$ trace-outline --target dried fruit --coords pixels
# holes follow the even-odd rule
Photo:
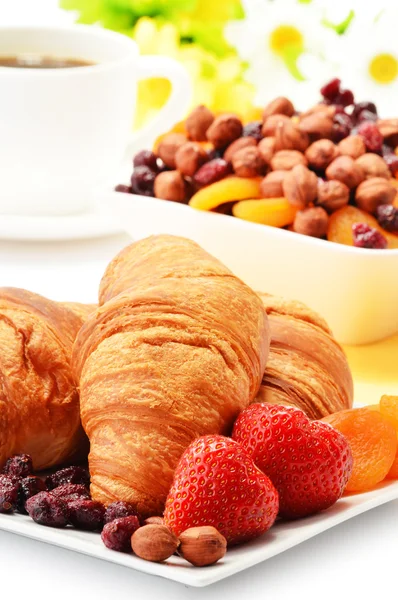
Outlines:
[[[141,166],[145,166],[152,170],[152,171],[157,172],[158,168],[157,155],[153,152],[149,150],[142,150],[136,154],[133,160],[133,164],[134,168]]]
[[[248,221],[276,227],[284,227],[291,224],[295,217],[297,209],[290,204],[286,198],[282,197],[273,197],[275,198],[257,199],[252,199],[243,200],[234,204],[232,208],[232,214],[236,217]]]
[[[315,201],[315,205],[323,207],[329,214],[347,205],[349,201],[349,196],[350,192],[347,186],[340,181],[331,179],[333,180],[328,181],[318,180],[318,185],[317,198]]]
[[[179,546],[179,539],[165,525],[153,525],[149,524],[138,529],[133,535],[131,539],[131,548],[136,555],[145,560],[153,562],[162,562],[174,554]]]
[[[308,147],[305,153],[305,156],[310,166],[318,170],[323,170],[339,155],[339,151],[336,145],[331,141],[326,139],[322,139],[314,142]]]
[[[125,517],[130,516],[135,516],[139,519],[139,515],[134,505],[128,502],[121,501],[117,501],[110,504],[106,509],[104,517],[104,524],[108,523],[116,519]]]
[[[257,147],[255,146],[244,148],[234,153],[232,157],[232,164],[235,174],[240,177],[255,177],[264,173],[266,166]]]
[[[375,249],[383,249],[387,248],[387,241],[385,237],[376,229],[371,227],[365,223],[356,223],[352,225],[352,233],[354,242],[354,246],[362,248]]]
[[[378,206],[376,212],[376,217],[378,222],[382,228],[388,231],[398,233],[398,210],[395,206],[383,204]]]
[[[25,504],[28,499],[42,491],[46,491],[47,489],[44,481],[36,476],[30,475],[20,480],[18,487],[17,510],[22,514],[28,514],[25,508]]]
[[[343,112],[336,112],[333,118],[333,122],[331,136],[336,143],[339,142],[346,137],[349,136],[352,129],[352,122],[351,118],[347,113]]]
[[[297,233],[314,237],[321,238],[326,236],[328,225],[328,214],[322,207],[310,207],[297,211],[293,224],[293,230]]]
[[[49,491],[55,488],[68,483],[79,484],[83,485],[89,488],[90,484],[90,476],[88,471],[86,468],[79,466],[71,466],[57,471],[53,474],[46,477],[45,482]]]
[[[154,193],[155,197],[165,200],[177,202],[185,202],[187,198],[187,193],[185,181],[182,174],[175,170],[159,173],[156,177],[154,184]]]
[[[188,142],[178,148],[175,157],[175,162],[177,170],[183,175],[191,178],[196,172],[208,159],[208,154],[197,142]]]
[[[235,176],[231,176],[201,189],[189,200],[189,205],[196,209],[205,210],[211,210],[230,201],[243,199],[260,197],[260,188],[261,178],[240,178]]]
[[[68,509],[69,521],[75,528],[90,531],[99,531],[102,529],[104,520],[105,508],[101,503],[90,499],[91,498],[79,498],[75,499],[70,499],[67,503]]]
[[[398,437],[398,396],[383,395],[380,400],[378,408],[383,417],[389,420],[394,427],[396,431]],[[385,479],[398,479],[398,447],[397,449],[396,456],[390,469]]]
[[[206,133],[208,129],[214,120],[214,115],[207,107],[203,105],[199,105],[189,114],[185,122],[185,128],[188,136],[190,140],[197,141],[206,141]]]
[[[101,533],[101,538],[105,546],[109,549],[121,552],[131,552],[131,538],[135,531],[139,530],[140,524],[138,518],[133,515],[115,519],[105,524]]]
[[[359,164],[350,157],[348,156],[339,156],[326,168],[326,175],[329,180],[333,179],[341,181],[350,189],[358,186],[364,178],[364,174]]]
[[[397,435],[393,426],[378,412],[363,408],[345,410],[329,415],[321,420],[331,425],[343,434],[349,442],[352,451],[354,462],[352,472],[346,487],[346,492],[360,492],[371,489],[384,479],[392,466],[397,450]]]
[[[338,78],[334,78],[323,86],[320,91],[323,97],[330,101],[331,103],[335,99],[340,92],[340,90],[341,80]]]
[[[130,186],[123,184],[119,184],[115,186],[114,191],[124,193],[132,193],[132,191],[131,186]]]
[[[177,536],[192,526],[212,525],[226,538],[228,544],[235,544],[244,542],[261,535],[270,528],[275,520],[278,510],[278,494],[266,475],[257,469],[247,452],[238,444],[229,438],[218,435],[207,435],[197,439],[186,449],[177,466],[172,484],[166,502],[164,517],[166,524]]]
[[[262,121],[253,121],[248,123],[243,127],[242,136],[243,137],[250,137],[257,141],[257,142],[261,140],[262,136],[261,129],[262,131]]]
[[[18,483],[7,475],[0,475],[0,513],[9,513],[14,511],[16,507],[17,503],[18,491]]]
[[[23,478],[29,476],[33,471],[33,466],[32,457],[27,454],[19,454],[11,457],[7,460],[3,468],[3,473],[12,477]]]
[[[241,122],[237,116],[233,114],[224,114],[215,118],[211,125],[207,130],[206,135],[207,139],[213,144],[215,148],[223,148],[242,135],[243,127]]]
[[[354,120],[358,120],[361,115],[364,111],[371,113],[377,116],[377,110],[375,105],[373,102],[363,101],[364,102],[359,102],[355,104],[352,114]]]
[[[27,500],[25,506],[26,510],[32,519],[39,524],[51,527],[62,528],[68,524],[68,509],[66,504],[62,499],[55,496],[49,492],[43,491],[33,496]]]
[[[318,180],[315,174],[304,166],[302,165],[297,165],[284,177],[283,186],[284,195],[289,202],[289,203],[298,208],[304,208],[314,201],[317,195]]]
[[[319,421],[310,421],[303,411],[293,407],[268,404],[251,404],[241,413],[235,423],[232,437],[246,449],[257,466],[270,477],[279,494],[280,502],[279,515],[286,518],[297,518],[312,514],[330,507],[341,497],[352,471],[352,456],[348,442],[338,431]]]
[[[377,221],[372,215],[353,206],[348,205],[336,211],[330,216],[327,235],[329,241],[354,246],[352,226],[357,223],[366,223],[371,227],[377,229],[388,240],[388,248],[398,248],[398,236],[385,231],[380,227]]]
[[[140,166],[135,168],[131,176],[131,192],[135,194],[147,196],[154,196],[154,184],[157,174],[146,166]]]
[[[180,544],[178,550],[179,555],[192,564],[199,567],[214,564],[225,555],[227,547],[226,539],[213,526],[202,526],[200,527],[193,527],[186,530],[180,534],[179,538]]]
[[[383,136],[375,123],[367,121],[362,123],[358,127],[358,133],[364,140],[366,147],[369,152],[376,152],[381,151],[383,143]]]
[[[51,493],[57,497],[61,498],[62,500],[67,501],[70,499],[89,498],[90,496],[88,488],[85,485],[79,484],[66,483],[51,490]]]
[[[229,163],[225,160],[221,158],[216,158],[211,160],[202,166],[196,173],[193,178],[195,184],[200,187],[208,186],[224,178],[231,173],[231,167]]]
[[[385,178],[379,177],[375,177],[364,180],[357,188],[355,194],[355,201],[359,208],[375,215],[377,209],[380,205],[391,204],[396,196],[397,190]]]

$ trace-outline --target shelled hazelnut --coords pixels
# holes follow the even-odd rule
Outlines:
[[[167,171],[159,173],[155,178],[154,189],[155,197],[166,200],[178,202],[185,202],[186,198],[186,186],[182,174],[175,170],[173,171]]]
[[[196,142],[187,142],[178,148],[175,157],[175,162],[177,170],[183,175],[191,178],[196,172],[208,159],[208,155],[204,149]]]
[[[333,121],[331,117],[323,112],[316,112],[300,118],[299,125],[298,125],[300,130],[310,135],[315,136],[319,138],[330,138],[333,130]]]
[[[366,153],[356,159],[356,163],[362,170],[366,178],[381,177],[389,179],[391,175],[389,168],[383,158],[378,155],[374,153]]]
[[[326,139],[322,139],[314,142],[309,146],[305,152],[305,156],[310,166],[318,170],[323,170],[339,155],[339,151],[336,145],[330,140]]]
[[[366,146],[362,137],[358,135],[350,135],[339,142],[338,149],[341,155],[345,155],[349,156],[354,159],[356,159],[365,154],[366,150]]]
[[[197,141],[206,141],[206,132],[214,120],[214,115],[205,105],[199,105],[189,114],[185,122],[185,129],[190,140]]]
[[[283,182],[288,172],[289,171],[276,170],[269,173],[264,177],[260,185],[260,193],[263,198],[275,198],[283,196]]]
[[[278,151],[284,149],[291,149],[301,151],[299,152],[304,152],[309,145],[309,138],[307,134],[303,132],[290,120],[288,121],[279,123],[276,127],[274,132],[275,142],[275,149]]]
[[[175,160],[176,154],[179,148],[184,145],[187,141],[187,137],[185,135],[178,133],[170,133],[165,136],[160,142],[158,146],[157,152],[158,156],[163,162],[166,166],[172,169],[176,169],[176,164]]]
[[[214,148],[222,148],[231,143],[242,135],[243,126],[239,118],[233,114],[224,114],[215,118],[206,133],[207,140],[214,144]]]
[[[227,542],[224,536],[218,530],[211,526],[201,526],[189,528],[179,535],[180,544],[178,550],[178,554],[195,566],[201,567],[210,565],[215,563],[223,557],[227,550]]]
[[[341,181],[350,189],[358,186],[365,177],[364,171],[358,163],[348,156],[339,156],[326,168],[326,175],[329,180],[333,179]]]
[[[288,98],[284,97],[278,97],[273,100],[267,104],[263,111],[262,118],[264,122],[269,116],[276,114],[281,114],[290,117],[294,114],[295,110],[294,106]]]
[[[317,195],[317,176],[311,171],[303,165],[296,165],[291,171],[286,174],[282,184],[284,195],[290,204],[300,208],[304,208],[314,201]]]
[[[162,562],[174,554],[179,546],[179,540],[165,525],[150,524],[143,526],[136,530],[131,539],[131,546],[134,554],[145,560],[153,562]]]
[[[296,150],[282,150],[275,153],[270,162],[273,170],[290,170],[297,165],[307,165],[307,161],[304,155],[300,152]]]
[[[231,143],[226,150],[223,157],[227,162],[231,162],[233,155],[238,151],[244,148],[257,146],[257,141],[252,137],[243,137],[239,138]]]
[[[329,213],[331,213],[339,209],[348,204],[349,200],[350,192],[349,188],[342,182],[337,180],[321,181],[318,184],[317,198],[315,204],[322,207]]]
[[[322,207],[308,207],[303,210],[299,210],[296,214],[293,226],[294,231],[308,236],[320,238],[325,236],[327,232],[328,222],[328,214]]]
[[[263,174],[266,166],[257,147],[253,146],[244,148],[233,154],[232,159],[232,164],[235,174],[240,177],[254,177]]]
[[[274,136],[276,128],[280,126],[281,124],[286,123],[291,123],[291,119],[283,114],[273,114],[266,119],[263,124],[261,133],[263,137]]]
[[[379,205],[385,204],[392,204],[398,190],[383,177],[374,177],[364,180],[358,187],[355,194],[355,201],[358,207],[370,213],[375,214]]]
[[[266,164],[270,164],[272,158],[275,153],[275,137],[269,136],[262,139],[258,144],[258,148],[262,157]]]

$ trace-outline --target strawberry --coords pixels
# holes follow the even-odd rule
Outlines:
[[[280,504],[279,515],[285,518],[297,518],[309,515],[330,507],[341,497],[351,473],[353,464],[352,454],[348,441],[340,432],[320,421],[310,421],[303,411],[293,407],[268,404],[253,404],[240,414],[234,425],[232,437],[248,451],[254,462],[271,480],[278,491]]]
[[[164,522],[177,536],[190,527],[206,525],[214,526],[226,538],[229,545],[245,542],[266,532],[274,522],[278,512],[278,495],[269,478],[256,467],[247,452],[238,444],[231,439],[218,435],[208,435],[196,439],[184,452],[176,469],[173,482],[167,498],[164,516]]]

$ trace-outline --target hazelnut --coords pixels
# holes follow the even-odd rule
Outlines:
[[[224,114],[215,118],[213,122],[208,129],[206,133],[207,139],[213,144],[215,148],[221,148],[226,146],[242,135],[243,127],[239,118],[233,114]]]
[[[264,198],[283,197],[283,187],[282,185],[288,171],[276,170],[277,171],[272,171],[265,176],[260,185],[260,189],[261,197]]]
[[[366,153],[358,158],[355,163],[362,168],[365,178],[376,177],[383,177],[389,179],[391,175],[389,168],[383,158],[376,154],[372,153]]]
[[[293,224],[293,230],[298,233],[309,236],[320,238],[326,236],[328,225],[328,214],[322,207],[310,207],[303,210],[299,210],[296,214]]]
[[[235,153],[232,158],[232,164],[235,174],[240,177],[254,177],[263,173],[266,166],[257,147],[250,146],[242,149]]]
[[[384,138],[388,138],[392,136],[398,135],[398,118],[393,118],[391,119],[379,119],[376,124],[380,132]]]
[[[175,157],[178,149],[188,141],[185,135],[178,133],[170,133],[165,136],[160,142],[158,146],[157,153],[159,157],[164,163],[168,167],[174,169],[176,168]]]
[[[340,154],[349,156],[355,159],[366,153],[366,148],[365,143],[362,136],[356,135],[350,135],[339,142],[338,147]]]
[[[349,156],[339,156],[326,168],[326,175],[329,180],[334,179],[341,181],[351,189],[358,186],[364,178],[364,173],[361,167]]]
[[[316,199],[315,204],[322,207],[329,213],[331,213],[340,208],[348,204],[350,192],[349,188],[342,182],[337,180],[323,181],[321,180],[318,184],[317,201]]]
[[[296,124],[295,124],[290,120],[288,121],[280,122],[275,129],[274,135],[275,139],[275,150],[292,149],[304,152],[309,144],[309,139],[307,134],[301,131]]]
[[[161,562],[173,555],[178,548],[179,544],[178,538],[164,525],[150,524],[141,527],[134,532],[131,539],[131,546],[134,553],[145,560],[153,562]]]
[[[283,123],[291,122],[291,119],[285,115],[281,114],[275,114],[270,116],[265,120],[263,124],[261,133],[263,137],[274,136],[276,128]]]
[[[310,135],[314,135],[321,138],[330,138],[333,128],[333,121],[331,117],[327,114],[323,112],[315,112],[301,118],[299,124],[299,129],[304,132]]]
[[[186,189],[185,182],[181,174],[177,171],[165,171],[158,174],[155,179],[154,186],[154,193],[156,198],[178,202],[185,202],[186,198]]]
[[[225,538],[218,530],[211,526],[202,526],[198,527],[193,527],[186,530],[179,536],[180,544],[178,554],[195,566],[199,567],[214,564],[225,555],[227,548],[227,543]]]
[[[393,202],[397,192],[396,188],[392,185],[383,177],[374,177],[364,180],[358,187],[355,194],[355,202],[359,208],[370,213],[375,213],[379,205],[386,204],[390,204]]]
[[[327,139],[321,139],[314,142],[306,149],[305,155],[311,167],[320,170],[324,170],[339,154],[337,146],[331,141]]]
[[[206,152],[198,143],[192,142],[188,142],[178,148],[175,157],[175,161],[176,167],[181,174],[188,177],[192,177],[195,173],[209,158]]]
[[[155,525],[164,525],[164,521],[163,517],[159,516],[152,516],[145,519],[144,524],[145,525],[150,525],[148,524]]]
[[[305,157],[301,152],[294,150],[282,150],[275,153],[271,160],[271,166],[273,170],[290,170],[295,166],[300,164],[303,165],[307,165],[307,161]]]
[[[264,122],[270,115],[281,114],[290,117],[294,114],[295,110],[293,104],[288,98],[284,97],[278,97],[274,99],[274,100],[267,104],[263,111],[262,117]]]
[[[252,137],[243,137],[239,138],[231,143],[226,150],[223,157],[227,162],[230,162],[234,153],[244,148],[252,146],[256,146],[257,144],[256,140]]]
[[[271,159],[275,152],[275,137],[265,137],[258,143],[258,148],[262,157],[264,161],[268,164],[270,163]]]
[[[203,105],[199,105],[189,114],[185,122],[185,128],[188,136],[191,140],[196,141],[206,141],[206,134],[207,130],[210,126],[214,120],[214,115],[207,107]]]
[[[300,116],[301,119],[308,116],[312,115],[316,113],[321,113],[326,116],[333,118],[336,112],[336,107],[333,105],[328,105],[321,103],[320,103],[313,106],[309,109],[308,110],[301,113]]]
[[[303,165],[299,164],[294,167],[285,177],[282,185],[284,194],[289,203],[296,207],[303,208],[315,200],[317,193],[317,176]]]

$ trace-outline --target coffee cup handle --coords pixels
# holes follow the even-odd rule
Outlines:
[[[145,147],[150,147],[158,136],[172,127],[172,125],[182,118],[188,109],[192,96],[192,86],[190,78],[184,67],[172,58],[155,55],[150,55],[146,56],[140,56],[138,64],[138,80],[146,79],[155,77],[166,78],[171,82],[172,89],[169,97],[165,104],[151,121],[133,134],[127,149],[127,154],[131,160],[133,154]]]

